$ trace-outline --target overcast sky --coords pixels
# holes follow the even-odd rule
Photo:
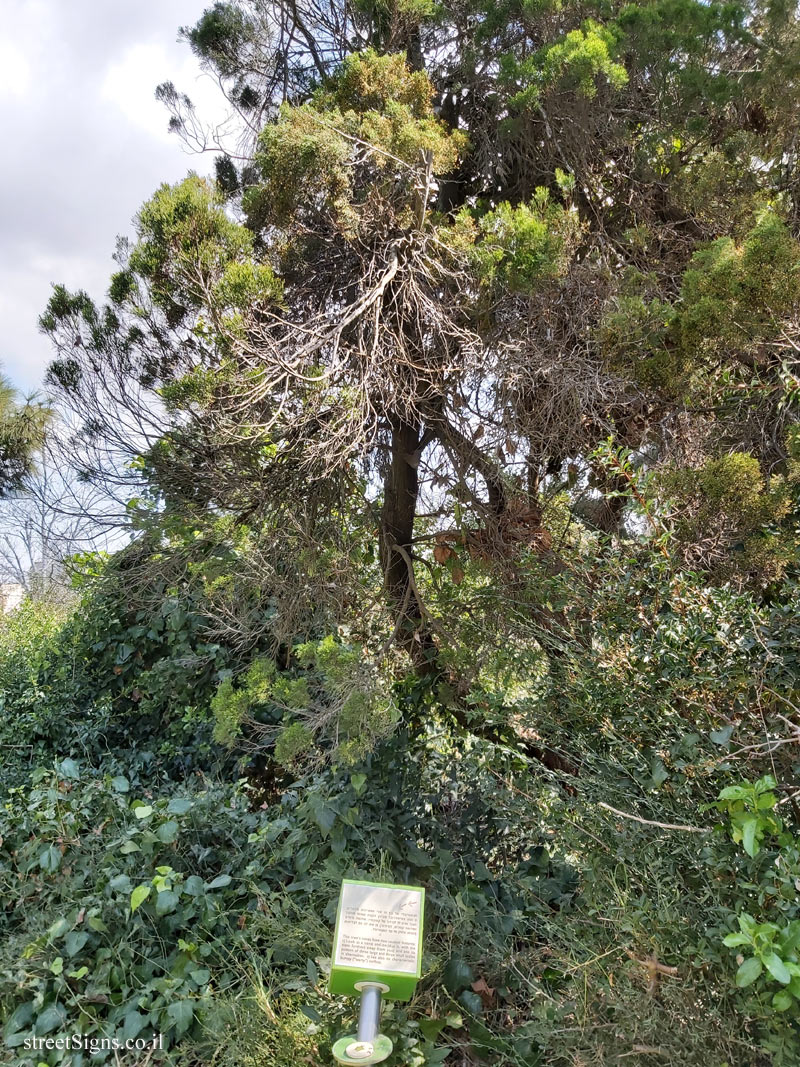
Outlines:
[[[88,290],[95,299],[103,297],[113,265],[111,260],[116,234],[130,233],[131,220],[141,204],[162,181],[178,181],[190,168],[209,173],[213,159],[188,154],[178,139],[167,132],[168,115],[152,96],[157,83],[170,79],[196,102],[199,112],[221,117],[218,89],[201,72],[187,45],[176,42],[178,27],[193,24],[212,0],[191,0],[0,0],[0,123],[3,133],[0,190],[0,359],[4,373],[23,391],[38,389],[51,354],[48,342],[38,332],[36,320],[45,307],[53,281]]]

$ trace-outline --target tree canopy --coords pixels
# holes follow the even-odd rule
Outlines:
[[[118,478],[147,489],[151,506],[213,523],[225,514],[273,539],[289,527],[300,551],[329,555],[332,508],[345,517],[347,547],[335,546],[341,575],[355,540],[381,562],[358,596],[382,602],[395,640],[423,673],[441,670],[440,607],[423,603],[419,570],[444,566],[457,584],[468,559],[511,573],[522,554],[533,552],[551,572],[564,565],[563,538],[546,512],[555,505],[609,535],[625,533],[630,477],[595,452],[610,442],[658,477],[657,509],[693,561],[759,583],[779,575],[791,548],[780,527],[792,465],[800,264],[794,83],[799,61],[795,11],[781,4],[651,3],[646,4],[382,3],[217,3],[183,36],[223,87],[240,123],[238,151],[218,155],[216,183],[196,176],[158,190],[137,216],[134,241],[121,240],[107,306],[57,287],[41,324],[59,347],[49,382],[84,419],[75,442],[86,477]],[[159,89],[177,132],[197,139],[201,127],[190,101],[168,83]]]
[[[72,1023],[85,1034],[163,1032],[179,1067],[326,1063],[348,1008],[324,990],[332,902],[342,876],[426,885],[431,903],[424,979],[414,1003],[387,1011],[398,1067],[655,1062],[791,1067],[800,1057],[800,852],[797,848],[800,414],[800,29],[795,5],[731,0],[237,0],[214,3],[182,36],[229,101],[231,122],[210,129],[180,86],[159,86],[175,135],[215,159],[215,172],[157,188],[120,241],[105,301],[57,285],[40,321],[57,352],[48,374],[70,483],[119,512],[131,542],[118,552],[72,560],[80,597],[71,609],[23,610],[0,628],[1,740],[10,750],[0,822],[0,1008],[8,1007],[10,1043]]]
[[[44,440],[44,432],[48,419],[48,408],[34,401],[20,403],[15,388],[4,378],[0,377],[0,499],[22,489],[26,479],[35,469],[35,457]]]

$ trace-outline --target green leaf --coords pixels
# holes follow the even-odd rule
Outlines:
[[[651,768],[651,778],[656,788],[660,787],[669,777],[669,773],[660,758],[653,761]]]
[[[426,1039],[432,1042],[436,1040],[441,1032],[447,1025],[447,1019],[435,1019],[427,1018],[419,1020],[419,1028]]]
[[[129,792],[130,788],[129,780],[123,775],[119,775],[111,778],[111,783],[112,787],[116,792],[125,793]]]
[[[751,943],[751,938],[744,934],[734,932],[728,934],[723,940],[723,944],[727,947],[735,947]]]
[[[72,931],[65,937],[65,950],[67,955],[71,957],[77,954],[85,945],[89,937],[87,933],[80,931]]]
[[[725,788],[719,793],[718,798],[720,800],[738,800],[746,798],[748,796],[749,790],[743,786],[730,786]]]
[[[193,802],[187,798],[175,797],[169,801],[167,808],[168,813],[172,814],[181,815],[185,814],[193,807]]]
[[[232,879],[230,875],[226,874],[221,874],[205,885],[206,890],[210,891],[213,890],[226,887],[231,884]]]
[[[161,842],[165,843],[171,843],[175,841],[177,837],[179,828],[178,823],[174,820],[169,820],[157,827],[156,835]]]
[[[32,1000],[18,1006],[6,1023],[6,1027],[9,1033],[14,1033],[29,1025],[33,1017],[33,1012],[34,1006]]]
[[[763,968],[761,961],[757,957],[753,957],[744,961],[738,969],[736,976],[736,985],[742,989],[750,985],[761,975]]]
[[[151,891],[151,886],[147,885],[139,885],[132,891],[130,902],[130,907],[131,913],[134,913],[148,897]]]
[[[202,896],[205,891],[205,885],[202,879],[196,875],[191,875],[186,880],[183,886],[183,892],[188,895],[194,897]]]
[[[718,730],[712,730],[709,735],[711,740],[715,745],[722,746],[726,745],[730,740],[734,729],[733,725],[728,725]]]
[[[360,773],[352,774],[350,780],[357,797],[360,796],[363,790],[367,780],[367,775]]]
[[[142,1015],[139,1011],[134,1010],[125,1015],[122,1025],[122,1038],[124,1042],[136,1038],[147,1023],[149,1016]]]
[[[190,1001],[185,999],[176,1001],[170,1004],[167,1009],[167,1014],[173,1025],[175,1026],[176,1036],[180,1037],[190,1027],[193,1017],[193,1007]]]
[[[445,968],[443,976],[443,983],[450,993],[455,993],[469,985],[476,979],[472,968],[459,957],[453,956],[448,962]]]
[[[741,931],[752,937],[755,932],[757,925],[754,918],[747,913],[742,912],[738,917],[738,921]]]
[[[156,913],[160,916],[168,914],[175,910],[179,902],[179,895],[170,890],[164,890],[156,894],[155,907]]]
[[[120,848],[120,853],[123,855],[129,855],[141,851],[140,846],[135,841],[128,839],[130,840],[125,841]]]
[[[76,780],[81,776],[76,762],[70,758],[66,758],[57,765],[57,771],[61,777]]]
[[[134,807],[134,814],[136,818],[141,820],[147,818],[152,814],[153,810],[152,806],[140,803]]]
[[[757,818],[749,818],[742,824],[742,844],[747,854],[753,857],[758,853],[759,849],[756,839],[757,832],[759,828],[759,823]]]
[[[459,995],[458,1000],[471,1014],[476,1016],[481,1014],[483,1007],[483,1003],[480,996],[476,993],[470,990],[464,990]]]
[[[772,977],[784,985],[788,985],[792,977],[783,960],[774,951],[763,958],[763,962]]]
[[[773,1007],[776,1011],[783,1012],[792,1007],[794,999],[791,993],[787,989],[782,989],[775,993],[771,1002]]]
[[[70,924],[65,917],[59,917],[49,928],[47,932],[47,937],[52,940],[61,936],[69,930]]]
[[[316,859],[319,851],[315,845],[309,844],[299,849],[295,855],[295,870],[300,874],[305,873],[311,866]]]
[[[43,1035],[63,1026],[67,1016],[67,1011],[65,1006],[61,1004],[51,1004],[45,1008],[37,1017],[34,1029],[37,1035]]]
[[[61,864],[62,858],[60,850],[54,845],[51,845],[41,853],[39,859],[39,865],[41,869],[47,873],[53,873],[58,870]]]

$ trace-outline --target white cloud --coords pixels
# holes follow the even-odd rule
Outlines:
[[[6,98],[19,99],[23,98],[30,89],[32,78],[30,65],[23,55],[19,54],[9,40],[2,40],[0,44],[0,99]]]
[[[117,233],[130,233],[130,221],[142,203],[162,181],[178,181],[189,169],[210,172],[212,157],[188,155],[179,140],[167,133],[168,115],[152,96],[159,81],[171,80],[196,101],[199,113],[219,122],[221,103],[215,84],[201,72],[187,45],[177,42],[177,27],[196,22],[209,0],[0,0],[4,39],[0,45],[0,126],[4,132],[4,155],[0,168],[0,201],[4,206],[0,222],[0,365],[23,390],[37,388],[52,354],[36,325],[55,281],[102,298],[112,266],[111,258]]]

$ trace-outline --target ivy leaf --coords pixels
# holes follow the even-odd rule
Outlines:
[[[66,1018],[67,1014],[66,1008],[61,1004],[51,1004],[42,1011],[37,1017],[35,1027],[35,1031],[37,1035],[41,1035],[49,1033],[56,1029],[62,1027]]]
[[[166,844],[174,842],[177,836],[179,827],[177,821],[173,820],[170,820],[160,825],[156,831],[156,835],[161,842]]]
[[[88,940],[88,934],[80,931],[72,931],[65,937],[65,950],[67,955],[71,957],[77,954],[85,945]]]
[[[74,760],[70,758],[66,758],[57,765],[57,770],[60,776],[74,780],[78,779],[81,776],[77,765]]]
[[[733,733],[734,726],[730,724],[718,730],[711,730],[709,736],[713,744],[720,746],[724,746],[728,744]]]
[[[148,1021],[148,1017],[135,1010],[128,1013],[123,1020],[122,1033],[122,1037],[124,1041],[130,1040],[136,1038]]]
[[[155,904],[156,913],[160,916],[168,914],[175,910],[179,902],[178,894],[170,890],[165,890],[157,893]]]
[[[130,905],[131,913],[134,913],[148,897],[151,891],[151,887],[147,885],[139,885],[132,892],[130,900]]]
[[[173,1025],[175,1026],[176,1036],[180,1037],[190,1027],[193,1017],[193,1008],[191,1002],[187,1000],[179,1000],[170,1004],[167,1009],[167,1014]]]
[[[464,990],[459,996],[459,1002],[474,1016],[480,1015],[483,1009],[483,1000],[478,994],[469,990]]]
[[[41,869],[47,873],[53,873],[60,867],[62,858],[60,850],[54,845],[51,845],[42,852],[39,858],[39,865]]]
[[[463,961],[460,957],[454,956],[448,962],[445,968],[443,976],[444,985],[451,993],[455,993],[469,985],[475,980],[475,975],[471,967]]]
[[[202,896],[205,891],[205,885],[202,879],[196,875],[191,875],[186,880],[183,886],[183,892],[188,895],[194,897]]]

